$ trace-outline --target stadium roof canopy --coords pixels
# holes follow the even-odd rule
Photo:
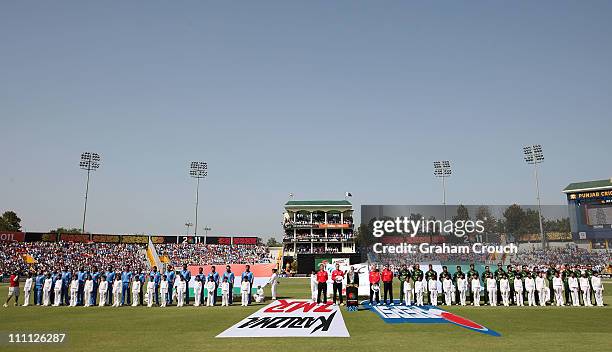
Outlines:
[[[567,186],[563,191],[564,193],[568,193],[584,191],[592,191],[608,189],[612,188],[612,177],[611,179],[599,180],[583,182],[572,183]]]
[[[301,207],[306,206],[306,207],[310,206],[317,207],[328,206],[332,207],[343,206],[347,206],[349,207],[353,205],[347,200],[317,200],[299,201],[295,201],[291,200],[293,201],[289,201],[284,205],[287,207]]]

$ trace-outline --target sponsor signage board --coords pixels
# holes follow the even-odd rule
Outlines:
[[[350,337],[339,308],[330,304],[320,304],[303,300],[288,300],[282,299],[273,302],[247,317],[216,336],[218,338],[249,337]]]
[[[370,305],[368,300],[361,303],[368,309],[374,312],[385,322],[394,324],[403,323],[428,324],[434,323],[449,323],[477,332],[483,333],[492,336],[502,336],[497,332],[489,329],[484,326],[470,320],[449,312],[443,310],[436,306],[424,305],[426,306],[415,306],[395,305],[391,306],[383,305]]]

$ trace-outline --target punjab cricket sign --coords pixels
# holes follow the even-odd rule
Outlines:
[[[277,300],[249,316],[215,337],[221,338],[226,337],[350,337],[338,306],[327,304],[319,304],[308,301],[296,300]]]
[[[492,336],[502,336],[497,332],[489,329],[477,323],[449,312],[443,310],[436,306],[408,306],[400,305],[388,306],[384,305],[372,306],[367,301],[362,303],[366,308],[375,312],[381,319],[387,323],[414,323],[418,324],[439,323],[450,323],[474,331],[486,334]]]

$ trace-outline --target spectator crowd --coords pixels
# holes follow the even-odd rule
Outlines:
[[[60,242],[0,242],[0,273],[7,273],[14,270],[22,272],[31,271],[50,271],[63,268],[94,267],[105,268],[109,266],[122,268],[128,266],[135,267],[142,266],[146,259],[143,250],[146,245],[138,244],[79,243],[58,241]],[[25,259],[26,254],[34,259],[35,263],[27,263]]]
[[[160,257],[166,256],[172,265],[180,265],[184,264],[193,265],[223,265],[228,263],[237,264],[246,264],[271,263],[272,259],[269,254],[267,247],[262,245],[218,245],[198,243],[194,244],[184,243],[178,244],[158,244],[154,246]]]

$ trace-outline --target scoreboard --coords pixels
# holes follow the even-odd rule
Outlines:
[[[205,244],[213,244],[228,245],[232,244],[237,245],[258,245],[258,237],[242,237],[220,236],[207,236]]]
[[[258,243],[258,238],[256,237],[233,237],[233,244],[238,244],[253,245],[257,245]]]
[[[601,190],[589,192],[576,192],[567,194],[569,215],[572,234],[574,240],[600,240],[603,242],[612,239],[612,189]]]
[[[206,239],[206,244],[211,244],[230,245],[231,243],[231,237],[223,237],[211,236],[207,236]]]

